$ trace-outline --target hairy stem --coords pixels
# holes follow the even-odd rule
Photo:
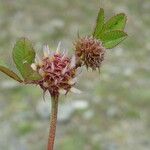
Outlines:
[[[57,119],[58,105],[58,96],[54,96],[56,97],[52,97],[51,102],[51,109],[50,124],[49,136],[48,141],[47,150],[53,150],[55,138],[56,129]]]

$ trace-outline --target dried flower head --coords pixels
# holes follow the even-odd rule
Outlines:
[[[102,45],[102,44],[99,40],[92,37],[92,36],[90,37],[86,36],[88,37],[79,38],[75,44],[75,53],[77,60],[77,65],[81,66],[82,65],[86,65],[87,68],[89,68],[89,67],[93,69],[94,70],[96,70],[97,67],[99,69],[101,64],[104,59],[105,49]]]
[[[46,91],[48,90],[52,96],[57,96],[60,94],[66,94],[70,91],[75,92],[79,92],[78,90],[73,87],[74,86],[76,82],[76,78],[77,70],[75,67],[75,56],[71,57],[73,58],[68,57],[66,53],[65,52],[61,53],[60,50],[60,44],[59,42],[56,52],[52,52],[46,44],[43,49],[44,54],[43,58],[38,58],[40,57],[36,56],[35,63],[31,64],[32,69],[36,71],[42,76],[42,80],[38,81],[38,83],[43,90]]]

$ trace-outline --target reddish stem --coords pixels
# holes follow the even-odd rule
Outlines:
[[[57,119],[58,105],[58,96],[54,96],[56,97],[52,97],[51,102],[51,110],[50,121],[50,125],[49,136],[48,141],[47,150],[53,150],[55,138],[56,129]]]

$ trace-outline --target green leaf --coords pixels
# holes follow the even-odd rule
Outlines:
[[[32,73],[32,80],[38,80],[40,76],[38,73],[33,70],[32,71],[31,65],[34,61],[35,57],[35,52],[32,45],[31,41],[26,38],[20,38],[16,43],[13,50],[13,59],[15,63],[17,68],[20,72],[22,76],[25,80],[31,80],[30,76]],[[38,75],[38,79],[37,77]]]
[[[110,49],[116,46],[117,45],[127,37],[127,34],[125,32],[118,30],[112,30],[114,31],[109,31],[102,34],[101,35],[100,39],[102,42],[105,48]]]
[[[121,14],[118,14],[109,19],[104,25],[103,29],[103,33],[104,31],[117,30],[124,30],[126,23],[127,18],[125,14],[123,13],[119,13]]]
[[[27,78],[24,79],[28,81],[29,80],[39,80],[43,78],[35,71],[30,67],[32,66],[26,63],[24,65],[25,73],[27,77]]]
[[[96,25],[93,35],[94,37],[98,38],[100,33],[101,33],[104,23],[104,9],[102,8],[100,8],[97,19],[96,24]]]
[[[17,75],[17,74],[5,67],[1,65],[0,66],[0,71],[4,73],[15,80],[21,83],[24,81]]]

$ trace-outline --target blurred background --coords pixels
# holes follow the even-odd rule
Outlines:
[[[100,7],[105,8],[106,18],[108,18],[116,13],[124,12],[128,15],[128,20],[126,30],[129,35],[128,39],[114,49],[107,51],[103,65],[101,69],[101,73],[83,70],[80,76],[79,81],[78,88],[83,91],[81,95],[71,94],[62,97],[60,102],[55,150],[149,150],[150,148],[150,55],[150,0],[56,0],[0,0],[0,61],[6,63],[14,70],[16,70],[11,57],[12,50],[15,42],[19,37],[25,36],[32,40],[37,51],[41,51],[43,44],[48,43],[51,48],[55,50],[59,41],[63,41],[63,47],[67,49],[71,52],[74,50],[73,46],[73,42],[77,37],[78,30],[81,36],[90,35],[93,29],[98,11]],[[48,94],[44,103],[42,96],[42,91],[39,87],[27,86],[23,86],[12,80],[1,73],[0,76],[0,150],[45,150],[47,142],[49,126],[50,100]]]

